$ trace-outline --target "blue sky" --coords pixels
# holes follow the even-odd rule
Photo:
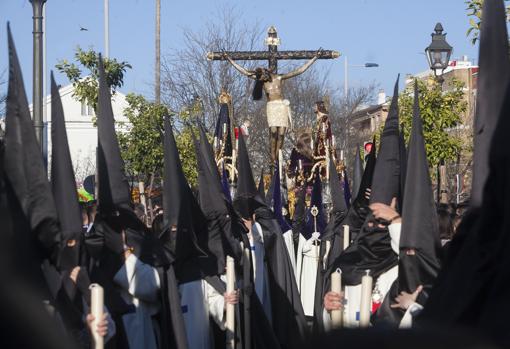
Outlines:
[[[219,7],[233,4],[248,22],[258,20],[263,27],[276,26],[282,41],[281,49],[316,49],[320,47],[337,50],[347,56],[351,64],[374,62],[379,63],[380,68],[349,68],[349,84],[353,86],[374,81],[389,94],[397,74],[417,73],[427,68],[426,57],[421,53],[430,42],[430,35],[437,21],[442,22],[447,34],[447,40],[454,48],[453,57],[465,55],[477,62],[478,50],[465,35],[468,25],[464,0],[271,0],[196,0],[178,1],[162,0],[162,24],[161,35],[163,55],[173,48],[180,48],[183,44],[182,28],[200,29],[204,21],[214,17]],[[142,93],[148,97],[153,97],[151,84],[154,74],[154,0],[110,0],[110,56],[130,62],[134,68],[125,75],[125,84],[121,91]],[[72,57],[74,49],[77,45],[103,51],[103,0],[47,0],[46,6],[47,28],[47,53],[48,69],[52,69],[59,59]],[[7,67],[6,21],[10,21],[24,75],[27,92],[31,99],[32,53],[32,8],[28,0],[0,0],[0,73]],[[320,67],[330,71],[332,82],[341,89],[344,79],[343,62],[341,58],[334,61],[320,61]],[[57,73],[57,83],[66,84],[68,79]],[[85,27],[89,31],[80,31],[80,26]]]

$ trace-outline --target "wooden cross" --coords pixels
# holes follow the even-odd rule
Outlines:
[[[227,60],[225,54],[229,56],[232,60],[267,60],[269,69],[272,73],[277,74],[278,64],[278,60],[295,60],[310,59],[316,56],[318,52],[316,51],[305,50],[297,51],[278,51],[278,46],[280,43],[280,39],[277,35],[275,27],[271,26],[268,31],[268,35],[265,42],[268,47],[268,51],[237,51],[215,52],[207,52],[207,60]],[[328,50],[322,50],[319,54],[318,59],[334,59],[340,57],[340,53],[338,51]]]

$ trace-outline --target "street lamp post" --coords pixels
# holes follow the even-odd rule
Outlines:
[[[371,68],[378,67],[380,66],[376,63],[369,63],[354,65],[349,65],[347,56],[344,56],[344,93],[346,97],[348,93],[348,68],[351,67],[356,67]]]
[[[43,8],[46,0],[30,0],[33,8],[33,120],[37,138],[42,150],[43,132],[43,62]]]
[[[446,33],[443,34],[444,29],[441,23],[437,23],[434,29],[434,33],[431,34],[432,38],[432,42],[425,50],[426,55],[430,69],[433,70],[435,76],[438,82],[441,86],[444,81],[443,74],[444,70],[448,67],[449,62],[453,49],[446,41]]]
[[[434,33],[431,34],[432,40],[429,46],[425,50],[426,55],[430,69],[432,70],[441,89],[444,82],[443,72],[448,66],[453,49],[453,47],[448,44],[446,40],[446,33],[443,34],[444,29],[441,23],[437,23],[434,29]],[[448,201],[446,178],[446,168],[443,158],[438,165],[437,196],[438,203],[447,203]]]

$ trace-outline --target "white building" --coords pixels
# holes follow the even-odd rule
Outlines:
[[[60,95],[62,102],[66,125],[69,146],[77,181],[81,181],[88,175],[95,173],[97,138],[97,129],[93,122],[94,112],[93,108],[85,104],[78,101],[73,95],[74,87],[70,84],[59,89]],[[124,109],[127,107],[126,96],[118,91],[112,98],[112,106],[114,117],[117,122],[127,122],[127,118],[124,115]],[[48,164],[51,158],[51,94],[46,97],[46,103],[47,107],[45,127],[45,144],[48,150]],[[29,109],[32,111],[32,104]]]

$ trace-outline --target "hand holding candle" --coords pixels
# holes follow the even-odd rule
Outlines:
[[[332,273],[331,276],[331,292],[333,292],[337,294],[341,294],[341,271],[342,270],[338,269]],[[331,311],[332,328],[337,329],[335,328],[340,328],[342,324],[342,321],[343,309],[337,309]]]
[[[102,287],[98,284],[92,284],[89,286],[91,293],[91,313],[94,318],[91,325],[92,330],[92,334],[94,342],[94,349],[104,349],[104,337],[94,329],[97,329],[103,319],[104,307],[104,291]]]

